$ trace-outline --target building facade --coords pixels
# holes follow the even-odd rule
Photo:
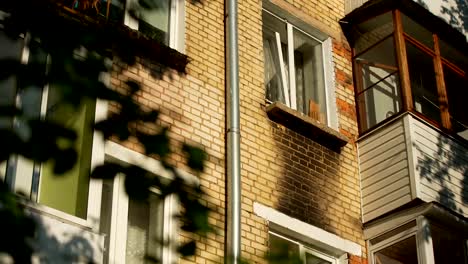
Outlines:
[[[267,263],[267,254],[285,253],[305,263],[361,264],[370,263],[461,263],[466,260],[466,183],[468,159],[466,155],[466,112],[459,103],[466,93],[466,45],[464,17],[453,11],[464,3],[452,2],[442,14],[451,24],[438,19],[432,2],[426,5],[431,11],[412,1],[393,1],[309,0],[239,0],[238,5],[239,81],[240,92],[241,240],[241,258],[249,263]],[[60,263],[93,261],[97,263],[143,263],[143,256],[148,253],[160,257],[163,263],[223,263],[226,257],[227,150],[226,137],[226,63],[225,2],[218,0],[206,0],[201,3],[179,0],[166,0],[159,11],[148,15],[144,22],[135,21],[125,12],[129,1],[102,1],[97,12],[103,16],[120,21],[124,26],[156,39],[176,55],[190,57],[185,74],[158,75],[162,71],[160,62],[141,56],[133,67],[117,59],[112,62],[113,71],[106,77],[108,84],[118,91],[125,91],[125,81],[133,80],[143,84],[136,100],[143,106],[161,109],[162,123],[170,127],[170,136],[175,147],[187,143],[203,145],[208,155],[204,173],[198,178],[190,174],[182,155],[174,154],[171,160],[188,181],[195,181],[206,193],[203,201],[214,210],[208,218],[217,231],[203,239],[181,231],[174,215],[179,209],[173,196],[164,200],[152,199],[144,204],[134,202],[126,195],[123,180],[117,176],[113,181],[89,179],[87,172],[94,166],[110,161],[138,165],[156,173],[162,170],[160,162],[143,154],[142,147],[135,142],[104,141],[99,133],[81,135],[80,163],[65,182],[55,182],[49,175],[47,166],[35,165],[17,156],[1,168],[12,189],[25,193],[35,203],[28,206],[45,228],[39,235],[38,260]],[[82,107],[70,126],[79,128],[82,121],[103,119],[117,109],[112,105],[98,101]],[[173,245],[157,245],[150,237],[183,242],[195,238],[198,242],[194,257],[180,259],[175,253]],[[1,57],[19,56],[26,64],[32,55],[21,42],[13,42],[2,36]],[[2,98],[17,98],[13,83],[5,81]],[[438,106],[441,94],[448,98],[448,107]],[[42,111],[49,112],[45,99],[36,103]],[[400,48],[407,42],[405,58]],[[68,197],[56,191],[66,188]],[[436,27],[425,24],[419,14]],[[41,98],[50,98],[46,88]],[[421,76],[435,76],[433,81]],[[415,78],[422,85],[416,88]]]
[[[466,191],[467,160],[466,149],[467,115],[460,99],[466,97],[467,87],[467,57],[466,7],[466,3],[458,1],[366,1],[364,5],[355,9],[340,21],[352,48],[357,111],[360,135],[357,141],[361,186],[363,229],[370,263],[466,263],[467,216]]]

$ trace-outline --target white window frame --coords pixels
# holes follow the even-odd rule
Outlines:
[[[293,28],[320,43],[321,43],[322,53],[324,81],[326,111],[327,121],[326,125],[338,131],[338,121],[336,104],[335,83],[335,74],[333,58],[332,38],[301,21],[297,19],[292,15],[268,2],[263,1],[263,11],[285,23],[287,27],[288,65],[290,65],[288,75],[290,80],[287,80],[286,73],[283,63],[280,63],[282,87],[285,98],[285,102],[287,106],[297,111],[297,107],[295,71],[294,61]],[[281,46],[280,36],[278,32],[275,32],[276,43],[278,52],[279,61],[283,62],[283,56]],[[270,103],[269,99],[265,99]]]
[[[271,230],[270,229],[268,233],[285,240],[297,245],[298,245],[299,249],[299,256],[301,260],[305,263],[306,261],[306,253],[317,257],[321,259],[329,262],[332,264],[340,264],[338,258],[325,253],[325,252],[321,251],[318,249],[308,246],[304,244],[299,241],[294,240],[279,233]]]
[[[254,213],[268,222],[269,227],[273,232],[274,234],[281,233],[293,238],[304,243],[305,245],[309,245],[308,249],[312,249],[319,250],[319,252],[327,252],[325,255],[335,258],[338,264],[347,264],[347,254],[349,254],[360,257],[362,256],[362,250],[360,245],[354,242],[342,238],[336,235],[314,226],[291,217],[276,210],[270,207],[254,202],[253,207]]]
[[[109,247],[104,254],[108,254],[108,263],[112,263],[117,264],[126,262],[126,252],[127,236],[128,220],[129,198],[125,191],[124,183],[124,179],[120,174],[114,178],[112,189],[112,203],[110,227],[109,238]],[[177,207],[175,195],[170,195],[163,200],[163,228],[162,241],[170,241],[170,239],[174,240],[175,236],[175,224],[173,218]],[[174,257],[173,248],[163,245],[161,259],[163,263],[173,263]]]
[[[446,212],[438,206],[431,203],[427,203],[388,216],[373,223],[364,229],[364,239],[366,239],[368,251],[369,264],[375,264],[374,254],[380,250],[407,238],[412,236],[416,236],[416,242],[418,261],[419,264],[435,264],[433,241],[430,226],[431,220],[426,216],[431,216],[431,218],[451,226],[457,230],[466,230],[467,225],[465,221],[460,221],[457,216],[452,215]],[[371,241],[376,238],[387,233],[387,232],[399,229],[400,227],[401,231],[373,245]],[[403,229],[402,227],[412,222],[417,222],[414,226]]]
[[[186,52],[185,51],[185,0],[172,0],[171,3],[169,18],[169,47],[173,48],[182,53]],[[134,30],[138,30],[138,20],[132,17],[129,12],[129,8],[130,4],[134,3],[138,0],[126,0],[126,4],[124,18],[124,24]]]
[[[109,247],[104,254],[108,254],[109,263],[116,264],[124,264],[126,257],[126,243],[128,216],[128,197],[124,189],[124,184],[123,177],[117,176],[114,180],[113,185],[111,218],[109,240]],[[157,172],[162,178],[173,179],[174,175],[163,167],[160,161],[154,159],[132,150],[114,142],[107,141],[105,145],[105,152],[106,160],[119,162],[137,165],[151,172]],[[162,263],[174,263],[177,259],[176,246],[178,231],[178,226],[174,214],[178,212],[178,202],[176,196],[170,195],[164,199],[163,241],[173,242],[162,247]],[[200,181],[195,176],[177,169],[180,176],[189,184],[198,185]]]

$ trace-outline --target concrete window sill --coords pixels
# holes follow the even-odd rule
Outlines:
[[[270,119],[291,129],[319,143],[320,144],[333,150],[339,152],[341,147],[345,146],[349,140],[348,138],[324,124],[319,123],[315,120],[296,111],[279,102],[275,102],[267,106],[266,111]]]

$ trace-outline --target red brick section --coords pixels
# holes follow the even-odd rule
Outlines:
[[[336,103],[337,101],[337,105],[338,111],[342,114],[350,118],[355,119],[356,119],[356,114],[355,105],[353,104],[351,104],[339,98],[337,98]]]
[[[365,258],[363,258],[356,256],[348,254],[348,264],[368,264],[368,260]]]

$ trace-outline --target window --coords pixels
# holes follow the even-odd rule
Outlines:
[[[0,172],[6,181],[14,191],[35,202],[82,219],[87,219],[88,199],[90,183],[89,175],[92,158],[93,131],[86,124],[92,123],[95,117],[96,102],[86,102],[76,108],[66,105],[61,99],[56,86],[49,84],[44,87],[21,87],[21,79],[11,78],[0,83],[0,104],[5,105],[16,105],[22,109],[24,118],[18,119],[0,119],[0,128],[15,129],[23,139],[30,139],[30,128],[25,122],[29,119],[45,118],[60,123],[76,132],[78,136],[75,146],[70,146],[75,148],[79,157],[74,167],[69,171],[57,177],[50,162],[42,163],[36,163],[19,156],[12,157],[0,167]],[[42,65],[44,76],[46,72],[46,68],[49,63],[49,57],[39,48],[29,48],[28,38],[19,37],[16,41],[10,39],[0,32],[0,58],[15,58],[20,60],[24,63],[35,63]],[[69,142],[62,142],[70,147]]]
[[[133,264],[154,263],[145,261],[145,255],[159,259],[163,263],[173,263],[175,259],[175,251],[173,247],[175,243],[176,226],[173,220],[176,212],[176,200],[174,196],[170,196],[163,198],[159,196],[159,191],[155,189],[149,199],[145,201],[137,201],[129,198],[125,191],[124,180],[123,175],[119,175],[112,180],[105,180],[102,186],[100,227],[100,231],[105,235],[104,263],[108,263],[117,264],[122,263]],[[132,158],[141,155],[129,150],[123,150],[122,153],[129,153]],[[115,143],[111,143],[111,148],[121,150],[123,149]]]
[[[399,225],[392,226],[392,223],[401,221],[401,218],[393,217],[388,217],[387,221],[382,222],[376,225],[367,231],[371,233],[377,231],[378,235],[371,238],[368,242],[369,248],[370,264],[398,264],[402,263],[407,264],[430,263],[458,263],[462,264],[467,263],[467,243],[466,222],[461,225],[454,224],[454,219],[448,219],[438,216],[438,219],[431,219],[421,215],[416,217],[408,215],[409,216],[403,216],[406,220],[399,223]]]
[[[337,259],[317,250],[313,249],[279,234],[270,231],[269,236],[269,259],[271,263],[297,263],[299,262],[307,264],[339,264]]]
[[[85,9],[86,12],[96,14],[114,22],[121,23],[141,32],[150,38],[154,39],[179,50],[183,47],[178,43],[184,39],[183,32],[179,25],[183,25],[180,20],[184,17],[184,0],[160,0],[156,1],[157,7],[150,10],[140,10],[138,15],[141,19],[137,20],[129,15],[128,9],[137,3],[130,0],[99,0],[89,6],[88,1],[78,0],[67,0],[67,6],[76,9]]]
[[[266,98],[269,102],[278,101],[302,113],[323,124],[331,125],[333,117],[329,117],[334,113],[330,109],[334,105],[333,98],[333,85],[328,82],[332,79],[331,54],[330,39],[322,34],[316,34],[316,30],[305,30],[294,25],[287,20],[264,9],[262,14],[263,24],[264,77]]]
[[[351,27],[348,36],[352,39],[354,51],[353,57],[356,86],[356,100],[358,108],[360,132],[365,132],[383,122],[404,111],[409,111],[438,127],[442,128],[446,131],[450,131],[464,139],[468,139],[468,119],[462,98],[466,97],[468,89],[468,57],[464,50],[449,44],[437,33],[431,31],[398,10],[392,10]]]

